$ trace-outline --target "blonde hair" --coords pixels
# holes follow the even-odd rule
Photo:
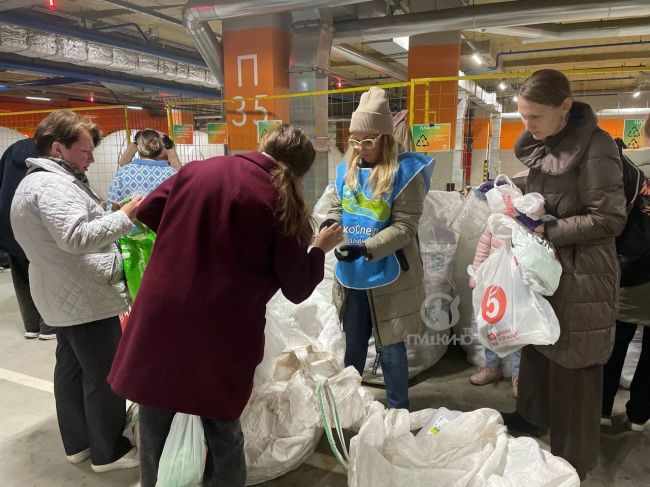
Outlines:
[[[137,149],[140,155],[145,158],[154,159],[158,157],[163,151],[164,147],[162,138],[158,132],[152,129],[146,129],[140,132],[137,142]]]
[[[300,180],[312,167],[316,153],[307,135],[301,130],[288,125],[282,125],[265,136],[260,145],[260,151],[265,152],[276,160],[277,166],[271,173],[272,183],[278,195],[276,213],[283,235],[296,238],[301,246],[306,247],[311,243],[312,234],[311,216],[305,200],[303,188]]]
[[[49,156],[53,142],[59,142],[68,148],[73,144],[78,141],[80,135],[83,130],[88,131],[93,140],[93,144],[96,148],[101,140],[101,132],[97,125],[93,123],[90,119],[68,110],[58,110],[51,113],[39,123],[36,128],[34,137],[36,148],[41,156]]]
[[[648,114],[648,116],[644,123],[643,127],[642,128],[643,135],[644,135],[646,139],[650,140],[650,114]]]
[[[371,199],[382,199],[384,193],[389,193],[392,189],[395,175],[399,167],[397,160],[397,144],[394,138],[389,135],[382,135],[380,142],[382,145],[382,152],[378,163],[373,166],[368,181],[368,187],[372,189],[372,194]],[[358,169],[361,159],[359,151],[349,144],[345,157],[347,164],[347,168],[345,178],[345,182],[352,192],[355,192],[358,184]]]

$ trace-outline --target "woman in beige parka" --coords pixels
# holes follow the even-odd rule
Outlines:
[[[419,154],[405,153],[398,156],[393,133],[393,122],[385,90],[372,88],[361,96],[360,102],[351,119],[349,146],[345,161],[337,168],[336,191],[328,215],[321,228],[336,222],[342,222],[348,243],[335,251],[337,262],[334,301],[339,310],[346,338],[345,366],[353,365],[361,375],[365,367],[369,337],[374,336],[386,388],[388,408],[408,408],[408,366],[405,343],[409,336],[423,334],[424,325],[420,312],[424,299],[423,270],[417,240],[417,230],[433,165],[431,160]]]

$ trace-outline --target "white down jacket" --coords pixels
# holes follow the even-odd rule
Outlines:
[[[126,292],[123,280],[122,262],[115,240],[131,231],[132,223],[123,211],[106,214],[99,199],[90,188],[52,160],[38,158],[26,160],[30,171],[17,188],[11,207],[11,223],[16,239],[24,250],[30,264],[29,268],[30,288],[33,299],[46,324],[53,326],[68,326],[82,324],[115,316],[127,309]]]

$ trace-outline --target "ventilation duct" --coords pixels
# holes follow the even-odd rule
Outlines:
[[[647,17],[650,13],[650,1],[596,1],[534,0],[532,1],[513,1],[485,4],[467,7],[443,9],[393,16],[336,22],[334,38],[335,43],[357,42],[367,42],[386,39],[407,33],[413,35],[440,32],[456,31],[506,26],[518,26],[545,23],[612,19],[622,17]]]
[[[373,59],[362,52],[347,46],[333,45],[332,48],[332,53],[343,57],[353,63],[364,66],[401,81],[408,81],[408,76],[405,70],[393,67],[381,61]]]
[[[207,87],[218,87],[219,83],[208,69],[189,65],[126,49],[118,48],[63,35],[48,33],[9,24],[0,24],[0,52],[16,53],[20,55],[85,66],[99,67],[113,71],[159,78],[184,84],[189,84]]]
[[[223,47],[207,22],[211,20],[221,20],[241,17],[265,15],[290,11],[297,11],[309,9],[328,8],[353,4],[362,3],[362,0],[275,0],[262,3],[258,0],[189,0],[184,9],[183,16],[183,23],[194,43],[206,62],[219,85],[224,85],[223,60]]]

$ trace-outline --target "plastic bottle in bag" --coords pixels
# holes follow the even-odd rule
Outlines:
[[[457,234],[461,234],[470,239],[480,236],[484,232],[487,223],[487,219],[491,212],[485,194],[473,189],[465,199],[462,206],[459,210],[452,218],[449,224],[449,228]]]
[[[440,407],[437,411],[435,415],[430,422],[425,425],[415,437],[421,437],[429,435],[437,435],[444,427],[447,424],[459,416],[460,412],[451,411],[444,407]]]

